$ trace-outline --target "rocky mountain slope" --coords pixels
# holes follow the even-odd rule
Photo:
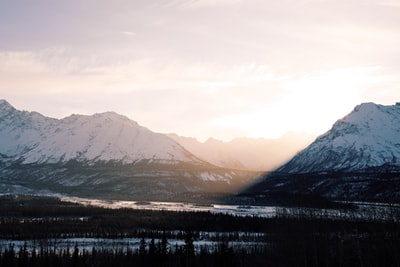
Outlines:
[[[186,194],[201,193],[232,192],[252,179],[256,174],[252,172],[241,171],[219,168],[198,158],[166,135],[155,133],[124,116],[111,112],[96,114],[91,116],[73,115],[60,120],[46,117],[38,113],[17,110],[4,100],[0,100],[0,193],[27,192],[50,192],[82,196],[124,198],[149,198],[167,199]]]
[[[268,175],[258,184],[250,188],[247,192],[260,192],[264,193],[279,192],[312,193],[334,198],[357,200],[400,201],[400,104],[389,106],[378,105],[373,103],[365,103],[358,106],[348,115],[334,124],[331,130],[317,138],[314,142],[278,169],[275,173]]]

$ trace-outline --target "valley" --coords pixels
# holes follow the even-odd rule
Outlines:
[[[337,210],[336,216],[330,216],[322,209],[315,209],[296,207],[276,207],[268,216],[230,213],[225,206],[226,214],[210,212],[205,206],[203,210],[183,210],[179,203],[139,203],[135,205],[156,205],[160,207],[169,205],[169,209],[143,209],[129,208],[129,203],[123,202],[108,203],[107,207],[101,202],[72,199],[67,201],[52,197],[26,196],[1,196],[0,201],[0,266],[86,266],[105,266],[112,263],[118,266],[179,266],[249,266],[270,264],[276,266],[319,266],[323,265],[362,266],[392,265],[397,263],[396,251],[400,250],[399,235],[400,208],[396,206],[379,206],[375,209],[350,206]],[[253,207],[242,207],[242,209],[250,209]]]
[[[243,164],[238,154],[232,159],[228,154],[230,143],[213,142],[204,145],[194,142],[189,149],[183,146],[186,139],[153,132],[126,117],[110,112],[88,115],[72,115],[63,119],[48,118],[38,113],[17,110],[2,99],[0,108],[0,266],[158,266],[397,266],[400,234],[399,124],[400,105],[386,106],[369,103],[358,106],[347,116],[337,121],[332,128],[274,171],[266,172],[258,170],[260,165]],[[209,151],[210,157],[195,154],[195,146],[200,146],[199,151]],[[219,149],[223,151],[221,158],[214,157]]]

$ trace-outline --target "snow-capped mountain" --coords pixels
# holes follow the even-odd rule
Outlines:
[[[162,134],[155,133],[124,116],[111,112],[96,114],[92,116],[78,115],[73,115],[60,120],[49,118],[34,112],[18,111],[5,101],[1,99],[0,106],[0,154],[8,158],[17,159],[24,163],[52,163],[67,162],[74,159],[79,162],[110,161],[125,163],[134,163],[139,161],[152,159],[166,163],[181,162],[201,163],[198,159],[173,140]]]
[[[63,119],[49,118],[35,112],[19,111],[4,100],[0,100],[0,193],[24,192],[28,193],[42,190],[58,193],[86,196],[90,195],[101,197],[166,199],[191,192],[232,192],[255,176],[255,173],[219,168],[198,158],[166,135],[153,132],[124,116],[111,112],[95,114],[91,116],[81,115],[72,115]]]
[[[400,104],[389,106],[378,105],[373,103],[365,103],[358,106],[348,115],[334,124],[331,130],[319,137],[309,146],[297,155],[289,162],[277,170],[281,172],[294,173],[308,173],[330,171],[356,171],[372,169],[385,166],[392,166],[400,169]]]
[[[298,152],[303,149],[315,139],[315,136],[303,133],[288,133],[277,139],[251,138],[236,138],[227,142],[222,141],[211,138],[204,142],[200,142],[193,138],[179,136],[175,134],[169,134],[169,136],[195,155],[204,160],[218,166],[228,168],[253,170],[262,171],[272,171],[286,162]]]
[[[265,176],[260,182],[246,190],[244,193],[268,195],[279,192],[305,194],[315,194],[335,199],[395,202],[400,202],[400,103],[390,106],[379,105],[372,103],[365,103],[358,106],[348,115],[336,122],[328,132],[320,136],[310,145],[273,173]]]

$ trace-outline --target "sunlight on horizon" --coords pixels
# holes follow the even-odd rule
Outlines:
[[[248,137],[278,138],[291,131],[308,133],[318,135],[322,134],[331,128],[334,122],[351,112],[356,105],[361,104],[363,99],[362,94],[364,88],[385,80],[384,78],[376,77],[372,73],[380,69],[380,67],[370,67],[364,68],[360,67],[337,70],[321,73],[315,75],[286,80],[283,84],[283,88],[284,94],[278,102],[274,103],[268,107],[256,109],[252,112],[233,115],[214,119],[211,123],[216,126],[233,129],[237,128],[243,130]]]

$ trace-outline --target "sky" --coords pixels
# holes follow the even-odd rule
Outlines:
[[[367,101],[391,106],[400,100],[400,1],[396,0],[122,0],[0,0],[0,98],[5,99],[18,109],[36,111],[50,117],[61,118],[74,114],[89,114],[112,111],[125,115],[153,131],[195,137],[202,141],[212,137],[223,140],[246,136],[251,137],[276,138],[288,132],[304,132],[319,135],[330,129],[334,122],[352,111],[356,105]]]

